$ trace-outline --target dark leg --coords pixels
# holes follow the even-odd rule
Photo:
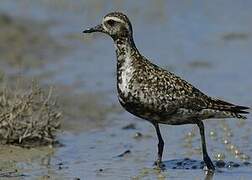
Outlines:
[[[162,157],[164,145],[164,142],[161,135],[158,123],[153,123],[154,126],[157,134],[158,140],[158,157],[155,163],[155,165],[159,166],[158,167],[162,169],[163,167],[164,169],[164,164],[162,164]]]
[[[205,139],[204,126],[203,122],[199,120],[198,122],[197,120],[197,124],[199,128],[201,137],[202,149],[203,155],[203,159],[208,169],[209,170],[214,171],[215,169],[215,168],[209,156],[208,155],[206,145]]]

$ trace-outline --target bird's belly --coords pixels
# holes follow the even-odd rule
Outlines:
[[[132,96],[132,92],[126,97],[119,93],[119,94],[118,98],[120,103],[127,111],[136,116],[144,119],[150,121],[165,124],[173,125],[190,124],[194,123],[197,118],[197,114],[189,110],[185,109],[171,109],[173,108],[163,110],[159,108],[153,104],[154,103],[149,104],[145,102],[149,100],[143,101],[141,98]]]
[[[147,98],[146,100],[141,99],[138,95],[138,97],[133,96],[134,93],[129,93],[128,96],[124,96],[124,95],[119,93],[119,94],[118,98],[120,103],[127,111],[136,116],[152,122],[155,122],[165,124],[176,125],[185,124],[189,124],[193,123],[194,118],[191,117],[191,113],[187,111],[183,110],[170,108],[161,110],[163,109],[157,107],[158,105],[154,103],[147,103],[145,102],[152,101]]]

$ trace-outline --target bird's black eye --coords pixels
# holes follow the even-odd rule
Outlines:
[[[113,20],[108,20],[107,23],[108,25],[113,26],[114,26],[116,22]]]

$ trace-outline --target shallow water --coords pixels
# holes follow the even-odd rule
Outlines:
[[[82,30],[100,22],[103,15],[113,10],[119,10],[127,13],[132,21],[136,44],[140,51],[154,62],[180,75],[207,94],[225,99],[235,103],[251,106],[252,102],[251,92],[252,88],[251,69],[252,26],[251,22],[252,2],[248,1],[212,1],[206,2],[196,1],[146,1],[142,2],[113,0],[105,2],[101,1],[79,0],[72,2],[64,0],[55,0],[35,1],[1,0],[0,5],[0,11],[10,15],[49,24],[48,31],[56,41],[68,47],[68,52],[59,58],[48,61],[41,67],[24,69],[8,66],[9,69],[26,76],[39,78],[43,83],[56,86],[60,89],[68,89],[63,96],[73,95],[77,96],[73,110],[82,108],[86,109],[89,103],[97,112],[100,116],[91,115],[90,108],[75,119],[67,119],[66,125],[58,137],[63,146],[53,149],[53,153],[47,153],[47,149],[40,153],[36,153],[24,159],[16,158],[10,162],[11,166],[1,169],[11,170],[15,169],[19,171],[10,174],[17,175],[25,175],[17,178],[32,179],[36,178],[69,179],[77,178],[86,179],[159,179],[173,178],[182,179],[208,179],[212,176],[206,176],[201,166],[200,139],[197,128],[192,125],[178,126],[160,126],[165,142],[164,158],[167,170],[159,173],[152,165],[156,154],[156,137],[154,129],[149,123],[138,119],[123,111],[117,103],[115,83],[115,69],[116,65],[114,49],[111,38],[98,34],[85,36],[81,34]],[[229,119],[225,120],[210,120],[205,122],[209,155],[216,161],[218,153],[227,165],[232,161],[237,163],[240,167],[227,166],[218,170],[214,175],[214,179],[250,179],[252,167],[242,162],[249,162],[252,155],[251,123],[249,114],[247,121]],[[136,127],[132,129],[122,129],[130,123],[134,123]],[[86,105],[78,103],[83,98]],[[117,156],[127,151],[123,157]],[[3,155],[2,160],[9,162]],[[91,92],[95,98],[89,98]],[[66,109],[66,113],[70,114],[70,109]],[[179,165],[186,162],[186,166]],[[225,144],[224,139],[230,142]]]

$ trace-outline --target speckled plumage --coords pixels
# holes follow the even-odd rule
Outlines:
[[[133,40],[133,33],[131,24],[127,16],[119,12],[114,12],[106,15],[103,19],[102,24],[90,29],[84,31],[84,33],[99,32],[105,33],[111,36],[115,44],[117,60],[117,81],[118,99],[122,106],[129,112],[139,117],[150,121],[155,127],[159,141],[158,146],[158,156],[157,165],[161,167],[163,149],[164,143],[158,125],[159,123],[172,125],[189,124],[197,124],[200,130],[202,143],[203,157],[208,169],[213,170],[215,169],[211,160],[207,153],[204,132],[204,125],[202,120],[212,118],[227,118],[231,117],[240,118],[247,118],[241,114],[249,113],[243,110],[247,109],[249,107],[239,106],[217,99],[212,98],[206,95],[196,88],[184,80],[170,72],[150,62],[148,59],[141,55],[137,49]]]
[[[224,102],[207,96],[187,82],[172,73],[161,68],[152,63],[140,54],[132,42],[126,38],[120,38],[115,40],[116,45],[117,63],[117,84],[119,100],[123,107],[128,111],[135,115],[150,121],[155,121],[159,123],[170,124],[176,125],[181,124],[195,123],[195,120],[201,120],[211,118],[224,118],[231,117],[246,118],[238,113],[246,113],[242,111],[243,107]]]

